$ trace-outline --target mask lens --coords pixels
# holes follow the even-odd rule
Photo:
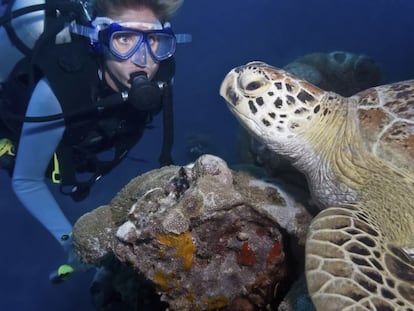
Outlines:
[[[117,56],[123,59],[127,59],[127,58],[131,57],[134,52],[134,50],[142,41],[142,34],[138,32],[122,31],[116,31],[111,35],[110,44],[110,48],[113,53]]]
[[[176,45],[175,37],[171,34],[159,32],[155,33],[147,33],[147,42],[151,52],[156,60],[160,61],[166,59],[174,54]]]

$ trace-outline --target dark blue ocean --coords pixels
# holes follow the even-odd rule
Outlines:
[[[237,162],[235,148],[237,123],[226,107],[218,92],[221,81],[231,68],[253,60],[261,60],[280,67],[307,53],[343,50],[368,55],[381,65],[385,74],[385,83],[414,78],[414,0],[186,0],[181,12],[171,23],[176,33],[192,33],[193,43],[179,45],[176,54],[177,65],[174,94],[175,132],[174,157],[177,164],[187,164],[188,139],[192,136],[202,137],[211,144],[210,150],[231,163]],[[5,171],[0,171],[0,310],[17,311],[86,311],[93,310],[89,294],[89,285],[93,275],[89,273],[74,276],[70,281],[60,285],[52,285],[48,279],[49,272],[66,260],[60,247],[41,225],[34,220],[17,200],[10,187],[10,181]],[[131,178],[157,167],[162,135],[159,117],[153,129],[148,131],[123,163],[94,186],[88,199],[80,203],[74,203],[70,198],[60,195],[57,187],[51,186],[64,211],[73,222],[82,214],[108,202]],[[0,54],[0,61],[5,61]]]

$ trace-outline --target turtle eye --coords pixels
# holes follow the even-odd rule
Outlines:
[[[253,91],[261,87],[262,85],[263,84],[258,81],[254,81],[250,82],[246,87],[246,90],[249,91]]]
[[[268,80],[259,72],[245,72],[240,75],[238,80],[238,84],[241,91],[246,95],[251,96],[258,95],[266,91],[270,84]]]

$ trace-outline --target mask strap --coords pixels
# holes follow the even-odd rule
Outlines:
[[[183,33],[181,34],[174,34],[176,39],[176,42],[179,43],[188,43],[192,42],[192,35],[187,33]],[[163,29],[168,28],[172,29],[171,28],[171,24],[168,22],[167,22],[163,24]]]
[[[74,21],[65,25],[65,26],[69,27],[70,32],[79,35],[86,37],[90,39],[91,43],[97,43],[99,40],[99,31],[107,27],[112,23],[114,22],[113,20],[108,17],[96,17],[91,23],[92,27],[82,25],[78,24]]]
[[[180,34],[175,34],[177,44],[178,43],[188,43],[192,42],[192,35],[187,33],[184,33]]]
[[[98,40],[98,34],[99,30],[97,28],[93,27],[84,26],[76,23],[75,21],[74,21],[67,25],[69,28],[70,32],[79,35],[89,38],[91,42],[97,42]]]

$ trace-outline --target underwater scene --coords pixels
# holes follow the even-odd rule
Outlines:
[[[47,184],[62,211],[74,226],[71,239],[77,256],[90,265],[56,281],[49,277],[67,262],[68,256],[54,238],[25,207],[16,196],[7,170],[0,170],[0,269],[0,310],[34,311],[239,310],[317,311],[334,310],[414,310],[414,127],[414,81],[399,83],[414,78],[414,0],[186,0],[170,21],[174,34],[191,34],[191,42],[177,43],[172,93],[173,125],[172,165],[160,167],[159,160],[166,135],[163,114],[157,113],[138,141],[112,170],[93,184],[87,197],[78,201],[61,193],[59,186],[47,179]],[[147,55],[165,60],[151,49],[149,34],[146,39]],[[13,62],[7,53],[0,53],[0,63]],[[42,201],[32,203],[45,211]],[[0,0],[3,7],[10,1]]]

